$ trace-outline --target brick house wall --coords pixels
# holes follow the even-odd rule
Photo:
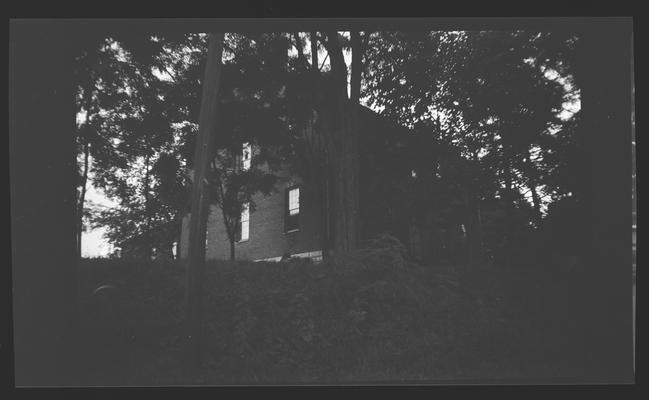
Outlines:
[[[249,239],[235,244],[235,258],[243,260],[279,259],[286,253],[295,256],[307,253],[320,252],[314,259],[321,258],[321,251],[325,247],[322,192],[315,182],[303,182],[299,177],[292,176],[285,170],[279,173],[289,180],[276,186],[274,193],[268,197],[258,194],[252,198],[257,208],[250,212],[249,227]],[[400,218],[398,212],[404,201],[391,188],[381,184],[387,170],[409,179],[410,173],[408,163],[404,163],[403,159],[395,156],[404,145],[401,141],[409,133],[403,128],[387,124],[384,119],[369,109],[362,107],[360,115],[362,123],[361,134],[363,144],[361,148],[360,193],[360,222],[361,238],[368,238],[384,232],[389,232],[406,243],[409,239],[408,223]],[[206,259],[229,259],[230,255],[229,243],[220,209],[212,205],[207,223],[207,236]],[[285,233],[285,222],[287,206],[286,189],[295,185],[300,185],[300,226],[298,231]],[[182,257],[187,258],[189,214],[183,218],[180,244]]]
[[[274,258],[280,259],[285,253],[292,255],[302,255],[306,253],[321,252],[324,242],[322,216],[322,202],[320,197],[316,195],[313,185],[307,185],[298,178],[293,178],[276,186],[275,190],[268,198],[261,194],[254,195],[255,210],[250,212],[249,223],[249,240],[235,243],[235,258],[243,260],[256,260]],[[226,233],[221,210],[212,204],[207,223],[207,236],[206,259],[230,259],[230,244]],[[285,232],[285,218],[287,206],[286,189],[296,186],[300,186],[300,202],[299,227],[297,231]],[[181,239],[181,257],[187,257],[189,214],[183,218],[183,225]],[[311,254],[312,258],[319,258],[317,254]]]

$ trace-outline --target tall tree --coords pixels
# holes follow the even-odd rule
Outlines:
[[[104,67],[106,78],[99,79],[99,111],[95,117],[98,142],[92,155],[93,184],[119,204],[117,208],[96,211],[92,219],[93,225],[108,227],[107,238],[118,248],[135,250],[135,254],[149,258],[154,250],[171,256],[171,244],[179,242],[181,217],[188,209],[188,181],[184,167],[190,157],[186,156],[188,141],[195,129],[198,80],[195,76],[198,63],[196,53],[202,53],[202,42],[199,34],[168,38],[144,35],[120,35],[119,40],[108,37],[106,49],[109,62]]]
[[[307,83],[302,87],[311,90],[310,101],[311,109],[316,111],[315,122],[310,111],[306,111],[304,117],[310,119],[308,132],[312,136],[307,139],[307,143],[312,147],[311,151],[324,155],[315,162],[321,164],[325,190],[328,236],[325,245],[334,254],[339,255],[354,249],[359,239],[359,150],[358,113],[360,90],[362,50],[359,33],[355,32],[350,35],[352,56],[351,74],[345,61],[344,48],[350,48],[350,41],[335,31],[311,32],[311,64],[305,59],[302,39],[298,32],[293,35],[298,54],[296,68]],[[329,70],[322,74],[317,66],[318,59],[317,52],[318,44],[322,44],[329,60]]]
[[[435,196],[435,211],[440,216],[436,227],[430,225],[424,229],[458,229],[447,226],[450,222],[467,230],[469,248],[480,252],[482,238],[520,237],[516,230],[526,229],[530,222],[538,226],[541,218],[542,199],[548,200],[546,180],[552,167],[543,161],[543,154],[554,150],[546,147],[554,142],[548,139],[563,124],[557,117],[568,96],[565,82],[572,80],[568,73],[571,36],[562,34],[560,38],[552,35],[524,32],[382,32],[371,37],[370,65],[367,82],[369,103],[382,110],[382,114],[405,126],[429,132],[413,151],[413,159],[421,158],[416,171],[418,184],[438,186],[440,190]],[[498,213],[504,224],[496,235],[485,235],[484,223],[493,224]],[[420,123],[431,119],[440,121],[425,128]],[[531,197],[529,204],[523,195],[526,191]],[[499,211],[484,208],[498,205]],[[456,209],[463,217],[454,219]],[[561,79],[552,79],[553,71],[561,71],[553,74]]]
[[[199,130],[196,146],[194,161],[194,174],[192,194],[192,202],[189,233],[189,245],[186,293],[186,333],[188,341],[188,361],[194,365],[200,364],[201,359],[203,340],[203,286],[205,263],[205,241],[207,217],[209,212],[209,192],[208,188],[210,173],[210,162],[212,155],[218,109],[219,90],[221,77],[224,34],[220,33],[209,34],[209,45],[203,83],[199,124]]]
[[[212,163],[213,174],[212,178],[212,198],[221,212],[226,233],[230,246],[230,259],[235,261],[235,243],[241,239],[241,217],[244,210],[250,213],[254,213],[256,205],[252,197],[259,192],[268,197],[272,192],[278,180],[275,174],[254,165],[247,169],[242,169],[241,156],[232,150],[219,149]]]
[[[90,34],[78,40],[78,46],[74,60],[74,78],[77,85],[76,92],[76,100],[77,128],[76,137],[79,168],[76,214],[77,256],[81,258],[82,234],[85,228],[84,223],[86,196],[89,179],[91,156],[101,150],[102,144],[98,130],[101,123],[101,116],[99,112],[102,106],[106,106],[106,100],[113,100],[117,94],[115,86],[107,73],[113,66],[107,39],[96,34]]]
[[[214,143],[214,158],[210,161],[213,168],[211,177],[212,199],[222,216],[226,234],[230,244],[230,259],[235,259],[236,242],[240,240],[241,218],[244,208],[250,213],[254,213],[256,206],[254,199],[257,194],[267,196],[276,190],[275,184],[280,180],[278,172],[291,152],[290,130],[285,122],[286,108],[284,103],[286,87],[286,65],[287,41],[282,34],[265,33],[261,34],[229,34],[225,37],[227,49],[223,70],[223,81],[219,97],[220,106],[223,111],[218,123],[219,136]],[[246,144],[247,160],[245,166],[243,159],[244,144]]]

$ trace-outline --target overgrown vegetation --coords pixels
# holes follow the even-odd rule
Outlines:
[[[204,366],[198,371],[183,371],[182,303],[184,288],[184,269],[176,263],[85,260],[81,268],[82,326],[88,358],[82,384],[115,385],[236,384],[469,381],[492,382],[499,379],[527,382],[587,381],[595,377],[599,368],[588,351],[588,331],[595,328],[587,317],[584,291],[576,275],[530,269],[488,266],[459,269],[450,265],[424,266],[405,260],[399,252],[383,246],[358,251],[336,264],[314,264],[299,259],[281,263],[209,262],[205,285],[207,300],[205,327],[207,334]],[[116,308],[111,320],[93,302],[92,291],[102,283],[114,284],[117,288],[111,304]]]
[[[398,237],[424,262],[455,261],[517,263],[533,260],[553,251],[559,257],[583,256],[587,246],[580,242],[585,232],[569,232],[573,226],[584,226],[583,161],[581,90],[585,81],[576,55],[583,44],[578,32],[493,31],[319,32],[227,33],[224,38],[222,90],[219,95],[220,118],[214,136],[215,145],[211,199],[225,211],[226,228],[232,241],[243,206],[255,192],[267,193],[278,167],[288,160],[294,173],[321,184],[331,230],[326,244],[340,252],[355,249],[362,224],[355,220],[367,204],[360,204],[358,159],[380,151],[380,161],[389,167],[374,169],[367,174],[381,177],[380,195],[392,210],[383,229]],[[76,63],[79,168],[78,227],[80,236],[84,219],[94,227],[105,227],[111,244],[134,256],[149,258],[163,253],[172,258],[172,245],[179,242],[180,222],[188,210],[191,183],[187,178],[192,167],[200,104],[201,78],[207,52],[207,34],[148,34],[124,32],[118,35],[89,37],[82,43]],[[368,106],[386,122],[403,128],[394,139],[406,145],[401,151],[378,136],[356,137],[358,104]],[[86,185],[102,189],[120,207],[101,209],[85,203]],[[251,170],[236,171],[244,142],[262,150],[253,157]],[[545,238],[549,237],[566,246],[555,246]],[[255,168],[267,164],[270,168],[262,173]],[[559,215],[566,212],[572,215],[569,221]],[[406,223],[409,229],[394,228]]]

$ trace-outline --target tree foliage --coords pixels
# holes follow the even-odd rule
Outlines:
[[[411,156],[413,161],[414,186],[413,215],[421,230],[439,238],[433,241],[440,257],[449,246],[449,240],[459,243],[468,239],[469,255],[481,257],[522,247],[516,242],[541,225],[546,205],[570,191],[569,171],[571,142],[577,117],[565,121],[560,118],[564,105],[579,96],[570,67],[576,37],[533,32],[490,32],[420,32],[376,33],[370,36],[369,72],[365,94],[368,102],[388,118],[413,129]],[[425,242],[431,243],[431,237],[424,237]]]
[[[516,259],[513,249],[526,249],[557,219],[551,215],[575,193],[579,174],[571,161],[579,149],[574,135],[579,126],[579,78],[574,67],[579,38],[565,32],[485,31],[455,32],[311,32],[226,34],[214,176],[212,197],[223,213],[228,234],[232,240],[243,203],[253,203],[255,193],[271,194],[283,167],[327,183],[327,213],[337,216],[342,232],[361,229],[340,221],[354,220],[344,213],[359,201],[352,189],[359,175],[377,177],[365,186],[382,195],[375,196],[390,212],[391,223],[417,256],[433,260],[464,259],[468,262],[497,257],[506,262]],[[88,49],[79,58],[79,108],[87,116],[79,125],[79,154],[90,151],[92,183],[121,204],[119,208],[95,213],[94,224],[109,226],[108,240],[121,246],[139,241],[163,248],[178,240],[180,217],[187,211],[194,142],[197,130],[201,77],[206,49],[205,34],[157,35],[126,34],[108,38],[89,39]],[[357,101],[377,111],[385,121],[403,128],[392,142],[369,135],[357,143]],[[251,170],[238,168],[242,143],[250,143],[256,151]],[[359,170],[353,163],[360,159],[373,165],[372,171]],[[396,226],[407,224],[408,232]],[[351,53],[352,63],[344,60]]]
[[[202,52],[196,34],[178,38],[182,43],[153,36],[126,34],[105,39],[102,46],[94,50],[104,57],[99,64],[100,74],[92,79],[97,91],[95,112],[92,116],[100,143],[93,147],[92,158],[93,184],[104,191],[109,198],[118,201],[118,208],[103,210],[99,209],[94,213],[93,226],[107,226],[107,239],[116,246],[150,257],[155,249],[170,255],[172,242],[178,241],[180,225],[179,217],[188,207],[188,179],[182,167],[186,164],[186,137],[190,135],[193,123],[189,110],[195,111],[195,98],[181,93],[195,93],[196,81],[193,74],[202,57],[196,54]],[[173,77],[166,71],[174,71]]]

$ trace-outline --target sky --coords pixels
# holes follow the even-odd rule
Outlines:
[[[112,246],[103,237],[106,229],[104,228],[92,230],[91,232],[84,232],[82,235],[82,257],[92,258],[101,257],[105,257],[112,252]]]
[[[101,228],[82,233],[82,238],[81,249],[82,257],[105,257],[112,252],[113,247],[103,236],[106,230],[105,228]],[[90,179],[87,188],[86,201],[96,203],[111,207],[117,204],[111,201],[99,190],[93,187],[90,182]]]

